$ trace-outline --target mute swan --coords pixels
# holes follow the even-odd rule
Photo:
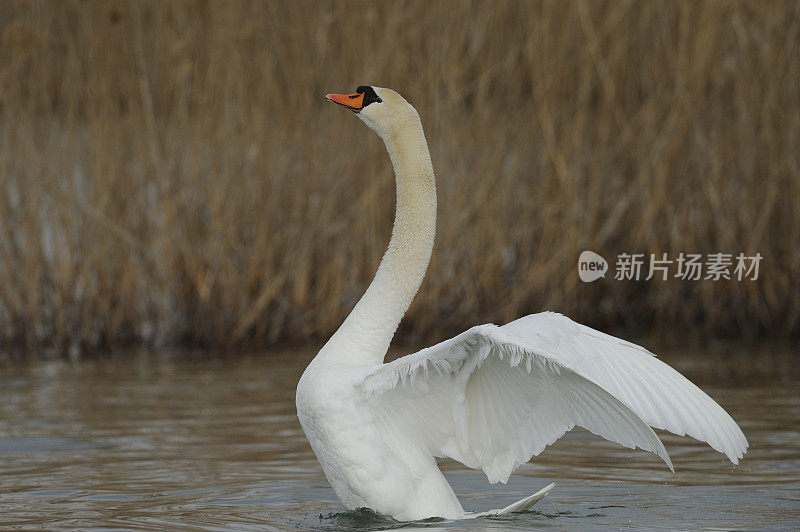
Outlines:
[[[328,94],[325,99],[350,109],[385,142],[395,172],[397,200],[394,226],[390,242],[372,283],[347,318],[304,371],[296,389],[297,416],[331,486],[347,509],[366,507],[401,521],[438,517],[453,519],[477,514],[466,514],[439,468],[434,457],[449,457],[485,473],[490,483],[506,482],[512,472],[576,425],[630,448],[638,447],[655,453],[674,471],[668,452],[651,427],[702,440],[737,464],[749,446],[743,432],[726,412],[695,385],[641,347],[574,322],[559,314],[548,312],[530,315],[502,326],[478,325],[451,339],[388,363],[383,363],[390,341],[423,280],[433,250],[436,216],[436,194],[433,168],[420,119],[415,109],[400,95],[386,88],[361,86],[351,95]],[[492,514],[524,510],[546,495],[552,484],[533,495]]]

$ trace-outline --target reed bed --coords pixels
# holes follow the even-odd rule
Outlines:
[[[346,92],[363,83],[391,87],[405,95],[422,115],[437,175],[440,214],[436,247],[427,278],[399,332],[405,342],[436,341],[476,323],[507,321],[524,314],[552,308],[595,327],[682,343],[695,338],[797,338],[800,331],[800,10],[797,2],[132,2],[9,2],[0,3],[0,349],[17,357],[29,352],[76,356],[132,345],[256,349],[280,343],[319,343],[332,333],[366,288],[387,244],[393,217],[393,177],[382,142],[349,113],[322,102],[325,92]],[[619,253],[760,253],[763,257],[758,281],[615,281],[613,260]],[[587,285],[577,278],[577,256],[588,248],[612,262],[608,277]]]

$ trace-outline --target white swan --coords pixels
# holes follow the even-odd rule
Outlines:
[[[384,365],[383,360],[396,329],[422,282],[433,248],[436,217],[436,192],[432,163],[417,111],[393,90],[362,85],[353,95],[328,95],[326,99],[349,108],[383,139],[395,170],[397,196],[396,215],[390,243],[372,283],[345,321],[306,369],[297,386],[296,403],[299,421],[332,487],[347,509],[365,507],[403,521],[432,517],[459,518],[467,515],[437,465],[435,457],[450,457],[470,467],[482,469],[490,482],[505,482],[513,471],[576,425],[630,448],[639,447],[657,454],[673,469],[668,453],[651,427],[702,440],[737,464],[749,446],[745,436],[728,414],[699,388],[643,348],[548,312],[526,316],[504,326],[480,325],[442,343]],[[552,485],[529,497],[493,514],[526,509],[548,493]]]

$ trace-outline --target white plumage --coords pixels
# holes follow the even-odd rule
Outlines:
[[[579,324],[559,314],[546,312],[527,316],[503,326],[480,325],[439,344],[384,365],[382,359],[399,322],[418,289],[430,259],[435,227],[435,185],[427,147],[417,113],[401,96],[387,89],[371,88],[378,99],[360,108],[349,105],[351,96],[328,98],[352,108],[385,141],[395,168],[398,193],[397,211],[392,239],[374,281],[345,322],[308,367],[297,388],[298,418],[333,488],[347,508],[367,507],[403,521],[432,517],[457,518],[467,516],[436,464],[435,457],[448,457],[483,471],[490,482],[505,482],[513,471],[576,425],[630,448],[641,448],[655,453],[674,469],[668,454],[653,427],[702,440],[737,464],[748,448],[747,440],[732,418],[704,392],[643,348]],[[485,513],[502,513],[527,509],[550,491],[552,485],[508,507]]]

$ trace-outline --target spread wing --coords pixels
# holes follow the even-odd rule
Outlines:
[[[693,437],[707,443],[736,464],[746,451],[749,443],[736,423],[719,405],[695,385],[641,347],[581,325],[557,313],[540,313],[522,318],[503,326],[481,325],[434,346],[379,367],[367,375],[359,387],[385,439],[427,451],[432,456],[453,458],[468,466],[484,470],[490,482],[505,482],[513,471],[577,425],[604,438],[632,448],[638,447],[656,453],[673,470],[667,451],[651,427]]]

